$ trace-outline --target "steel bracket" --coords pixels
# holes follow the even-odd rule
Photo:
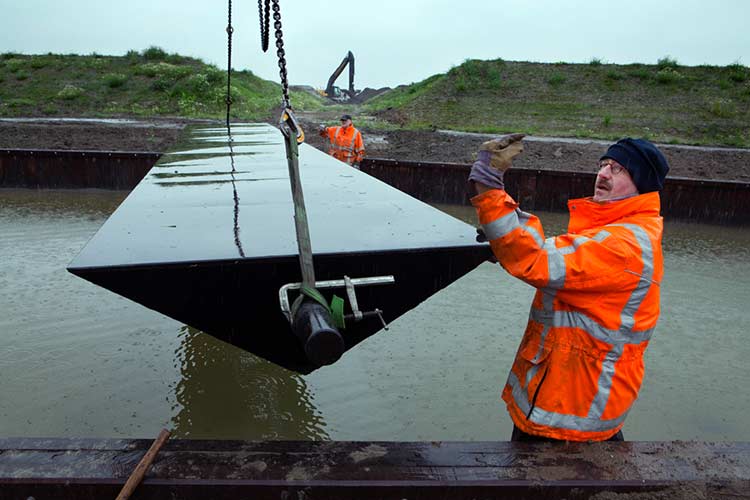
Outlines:
[[[347,296],[352,313],[344,316],[345,319],[357,322],[370,317],[377,316],[380,320],[385,330],[389,329],[382,315],[382,310],[378,309],[363,312],[359,308],[355,288],[363,286],[379,285],[395,283],[395,278],[391,275],[386,276],[382,276],[358,278],[351,278],[345,275],[343,279],[335,280],[315,281],[315,289],[345,288]],[[298,290],[302,288],[303,283],[289,283],[282,286],[279,290],[279,298],[281,310],[291,325],[293,321],[289,297],[289,290]]]

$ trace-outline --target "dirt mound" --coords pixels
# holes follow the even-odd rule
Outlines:
[[[384,87],[377,89],[367,87],[357,94],[350,102],[355,103],[362,103],[376,96],[391,90],[390,87]]]
[[[289,89],[293,91],[305,92],[317,97],[321,96],[320,92],[313,87],[308,85],[289,85]]]

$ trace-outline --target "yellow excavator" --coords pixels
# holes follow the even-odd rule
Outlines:
[[[335,101],[344,102],[353,99],[358,93],[354,88],[354,81],[355,65],[354,56],[352,52],[348,50],[347,54],[328,80],[325,91],[318,91],[321,95]],[[334,85],[335,81],[345,69],[348,64],[349,68],[349,74],[348,89],[342,89]]]

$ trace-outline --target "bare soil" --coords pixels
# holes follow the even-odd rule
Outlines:
[[[172,119],[107,121],[0,120],[0,148],[74,150],[133,151],[163,152],[171,148],[178,140],[184,127],[197,121]],[[419,131],[397,130],[385,132],[362,128],[367,156],[372,157],[418,161],[454,163],[469,163],[473,161],[475,153],[482,142],[492,137],[488,135],[442,131]],[[746,149],[659,145],[670,163],[670,177],[679,177],[750,182],[750,150]],[[610,143],[594,140],[581,140],[541,137],[526,137],[525,151],[515,162],[515,166],[553,170],[594,171],[597,162]],[[327,150],[326,144],[316,133],[319,123],[312,117],[302,120],[308,143],[322,150]]]
[[[192,121],[151,119],[147,120],[78,120],[74,119],[62,120],[27,119],[22,120],[2,119],[0,123],[0,149],[34,149],[57,150],[110,151],[146,152],[163,152],[169,149],[179,138],[184,127]]]
[[[410,131],[370,132],[365,128],[363,132],[367,156],[383,158],[430,162],[471,163],[481,143],[494,137],[490,135],[444,131]],[[750,149],[696,147],[692,146],[659,145],[670,165],[669,177],[680,177],[750,182]],[[611,143],[606,141],[540,137],[526,137],[524,141],[526,151],[513,162],[518,167],[551,170],[585,171],[594,172],[599,159]],[[307,142],[321,149],[325,149],[324,140],[313,133],[308,133]],[[315,131],[318,125],[314,123],[307,123],[307,129]]]

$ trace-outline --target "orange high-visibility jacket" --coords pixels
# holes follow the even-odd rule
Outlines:
[[[365,154],[364,145],[361,132],[357,130],[354,126],[350,126],[345,129],[339,125],[332,127],[326,127],[323,133],[324,137],[328,138],[330,144],[329,149],[329,154],[342,161],[350,165],[361,162]]]
[[[619,431],[638,394],[644,374],[643,354],[654,330],[659,314],[660,283],[663,275],[663,260],[661,244],[663,226],[658,191],[604,204],[596,203],[590,198],[569,201],[570,220],[567,234],[545,239],[539,219],[518,209],[518,204],[503,190],[490,190],[472,199],[485,233],[498,260],[509,273],[537,288],[526,329],[502,395],[514,424],[526,433],[557,439],[577,441],[606,440]]]

